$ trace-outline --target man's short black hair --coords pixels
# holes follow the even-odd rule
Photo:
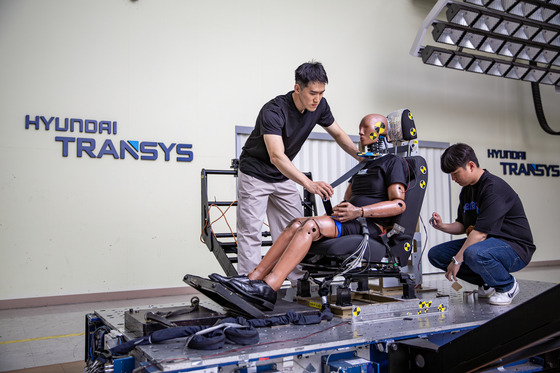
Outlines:
[[[328,84],[328,78],[325,70],[323,66],[320,62],[315,61],[311,61],[303,64],[298,67],[295,72],[295,81],[301,88],[305,88],[310,82],[317,82],[321,83]]]
[[[441,157],[441,168],[443,172],[448,174],[454,172],[458,167],[465,168],[469,161],[473,161],[477,167],[479,167],[479,163],[475,153],[473,149],[469,145],[462,143],[457,143],[447,148],[444,152]]]

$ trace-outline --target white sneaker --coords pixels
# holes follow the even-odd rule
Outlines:
[[[495,293],[495,289],[486,285],[482,286],[479,286],[478,289],[478,297],[481,298],[489,298]]]
[[[514,297],[518,294],[519,290],[519,286],[516,280],[514,278],[514,286],[508,292],[504,292],[504,293],[497,292],[492,296],[490,297],[489,302],[490,304],[497,305],[510,305]]]

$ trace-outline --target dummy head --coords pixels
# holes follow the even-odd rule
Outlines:
[[[385,137],[387,134],[388,126],[388,122],[386,117],[382,115],[378,114],[367,114],[361,121],[359,127],[359,133],[360,141],[361,145],[365,147],[372,144],[377,143],[381,137]]]

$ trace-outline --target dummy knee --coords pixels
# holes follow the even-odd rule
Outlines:
[[[301,226],[303,221],[307,220],[305,219],[299,218],[295,218],[284,228],[283,232],[284,232],[288,234],[295,234]]]
[[[297,230],[303,232],[307,235],[308,235],[314,240],[316,240],[322,237],[320,226],[315,220],[315,219],[310,218],[302,222],[300,228]]]
[[[301,227],[302,223],[302,219],[300,218],[295,218],[286,226],[285,230],[296,230]]]

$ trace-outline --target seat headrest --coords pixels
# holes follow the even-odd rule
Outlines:
[[[399,109],[387,115],[389,126],[387,137],[389,142],[402,141],[407,141],[412,140],[417,138],[417,133],[413,117],[409,109]]]

